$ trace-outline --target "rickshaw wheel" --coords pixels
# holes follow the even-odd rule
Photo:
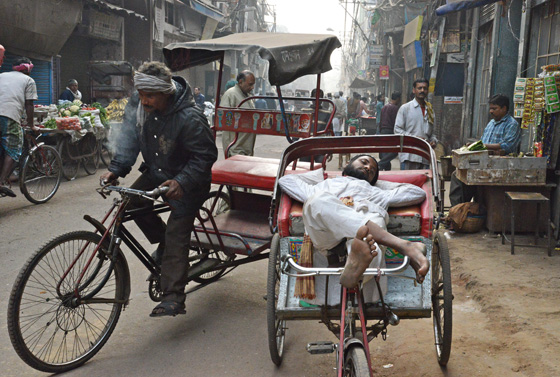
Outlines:
[[[277,319],[276,312],[280,282],[280,238],[278,234],[275,234],[272,240],[270,250],[268,262],[267,295],[267,317],[268,337],[269,349],[271,358],[274,364],[278,366],[282,363],[286,326],[285,325],[286,321]]]
[[[346,354],[344,365],[344,370],[343,377],[370,377],[368,366],[367,356],[363,347],[359,346],[355,346],[350,348]]]
[[[449,252],[446,237],[440,232],[436,232],[433,242],[432,253],[432,295],[433,325],[436,351],[438,362],[441,366],[446,366],[450,355],[452,339],[452,289]]]
[[[216,216],[222,213],[229,211],[231,207],[229,195],[227,193],[219,191],[211,191],[208,196],[202,207],[210,210],[215,200],[217,201],[211,216]],[[219,250],[209,250],[197,247],[191,249],[190,254],[191,257],[201,254],[209,254],[203,259],[216,259],[223,263],[231,261],[234,257]],[[205,273],[197,277],[193,277],[193,281],[202,284],[206,284],[218,280],[223,275],[227,268],[224,268]],[[200,211],[202,220],[205,221],[209,218],[205,215],[205,212]],[[198,225],[199,220],[195,218],[195,225]]]

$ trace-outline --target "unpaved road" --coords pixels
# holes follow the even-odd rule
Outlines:
[[[437,363],[433,344],[432,319],[403,320],[400,325],[389,329],[387,341],[375,340],[370,344],[376,376],[560,376],[560,359],[557,355],[560,333],[560,254],[549,258],[542,249],[519,248],[513,256],[509,254],[509,247],[501,245],[500,239],[481,232],[473,235],[448,234],[453,279],[454,311],[453,345],[448,367],[442,370]],[[174,318],[152,319],[147,316],[154,304],[148,299],[145,269],[129,256],[132,278],[131,304],[122,315],[114,333],[105,347],[86,365],[67,374],[71,376],[152,376],[157,375],[180,376],[333,376],[334,355],[311,356],[305,352],[306,342],[336,339],[324,326],[313,321],[289,322],[284,363],[279,369],[271,363],[267,348],[265,296],[266,288],[266,260],[242,266],[216,283],[190,295],[187,300],[187,315]],[[29,204],[20,194],[17,199],[0,198],[0,287],[0,376],[15,376],[44,375],[30,368],[20,360],[11,347],[6,328],[6,314],[9,292],[19,269],[32,252],[53,236],[72,230],[89,229],[81,217],[85,212],[98,217],[110,205],[93,191],[98,177],[84,177],[82,172],[81,178],[64,184],[51,202],[40,206]],[[258,150],[267,152],[260,155],[277,155],[283,148],[274,137],[260,137]],[[131,184],[132,177],[124,181]]]

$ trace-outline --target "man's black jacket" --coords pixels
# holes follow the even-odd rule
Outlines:
[[[137,119],[137,111],[140,106],[138,92],[134,93],[126,107],[122,127],[113,127],[111,139],[115,140],[115,155],[109,167],[110,171],[118,176],[123,177],[127,175],[136,161],[139,152],[141,151],[144,161],[140,169],[143,173],[148,174],[156,184],[160,184],[166,180],[173,179],[180,184],[184,192],[183,198],[197,207],[188,209],[196,211],[201,201],[205,199],[211,183],[211,168],[217,157],[217,150],[214,139],[206,118],[195,104],[191,90],[184,78],[173,76],[177,88],[172,105],[162,114],[155,112],[147,115],[142,125]]]

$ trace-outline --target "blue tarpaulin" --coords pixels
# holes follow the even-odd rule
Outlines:
[[[437,8],[435,12],[437,16],[442,16],[451,13],[469,9],[484,6],[484,5],[494,3],[501,0],[474,0],[456,1],[448,0],[446,5],[441,6]]]

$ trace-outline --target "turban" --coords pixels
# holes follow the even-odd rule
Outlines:
[[[134,86],[137,90],[141,90],[149,92],[160,92],[166,94],[172,94],[176,92],[176,88],[173,81],[168,82],[157,77],[152,75],[148,75],[140,72],[136,72],[134,76]]]
[[[14,71],[18,71],[20,72],[30,74],[34,66],[32,63],[23,63],[18,65],[13,65],[12,68]]]

